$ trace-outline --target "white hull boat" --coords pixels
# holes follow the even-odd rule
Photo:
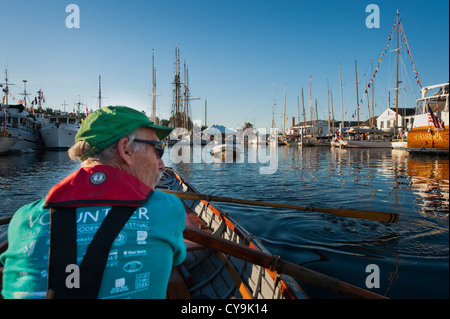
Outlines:
[[[79,119],[73,116],[56,116],[50,118],[50,122],[41,128],[41,133],[44,143],[46,149],[60,150],[64,150],[70,148],[75,142],[75,137],[79,129],[80,123]]]

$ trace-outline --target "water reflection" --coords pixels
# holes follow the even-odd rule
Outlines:
[[[420,213],[429,216],[435,216],[448,217],[449,213],[449,159],[434,159],[422,158],[410,158],[407,163],[408,175],[411,176],[413,186],[416,188],[414,192],[418,197],[418,205],[422,207]]]

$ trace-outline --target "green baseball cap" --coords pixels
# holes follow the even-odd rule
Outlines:
[[[173,129],[172,127],[168,127],[155,125],[145,114],[132,108],[124,106],[108,106],[99,109],[92,113],[84,119],[75,138],[75,142],[81,141],[85,141],[90,145],[91,149],[85,153],[80,159],[83,160],[109,146],[130,134],[139,127],[148,127],[154,129],[159,139],[161,140],[168,136]]]

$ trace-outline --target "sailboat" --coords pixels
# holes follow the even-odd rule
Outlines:
[[[343,143],[344,139],[344,119],[343,100],[342,83],[341,68],[341,64],[339,64],[340,87],[341,111],[342,119],[339,131],[335,131],[335,135],[330,142],[331,147],[338,147],[342,148],[345,147]],[[333,119],[333,124],[334,122],[334,117]]]
[[[426,105],[422,105],[422,102],[426,100],[426,95],[429,90],[439,87],[445,87],[445,84],[423,88],[421,86],[416,69],[404,31],[404,28],[399,16],[399,11],[397,10],[396,20],[393,29],[396,29],[396,70],[395,107],[395,115],[393,131],[394,136],[391,145],[392,148],[399,149],[414,149],[423,147],[422,143],[429,148],[434,148],[434,143],[427,144],[428,142],[434,139],[429,137],[424,138],[423,133],[431,129],[427,120],[428,111]],[[399,54],[400,50],[399,43],[399,38],[403,38],[405,50],[409,55],[412,64],[414,68],[415,78],[417,79],[417,83],[422,93],[422,98],[418,100],[418,104],[416,110],[416,114],[413,121],[414,134],[410,135],[411,131],[407,131],[408,128],[403,123],[399,123],[398,117],[399,115],[399,85],[402,81],[399,81]],[[445,107],[443,106],[438,110],[438,108],[434,111],[444,111],[437,116],[445,116]],[[442,96],[437,99],[442,99],[445,105],[445,100],[448,99],[448,82],[447,85],[447,98]],[[447,102],[447,123],[448,126],[448,100]],[[448,151],[448,130],[447,132],[447,149]],[[415,141],[410,143],[410,138],[411,138]],[[438,138],[438,141],[440,138],[440,134],[437,134]],[[430,112],[430,116],[433,116],[433,112]],[[401,32],[401,36],[398,34]],[[422,134],[420,138],[418,136]]]
[[[357,119],[358,123],[357,127],[352,127],[346,130],[347,135],[345,139],[340,140],[341,146],[347,148],[391,148],[391,134],[387,132],[373,128],[373,123],[371,128],[359,126],[359,109],[358,92],[357,69],[357,63],[355,60],[356,89],[357,97]],[[369,118],[371,117],[370,114],[369,100],[368,95],[366,77],[364,76],[366,85],[365,94],[366,92],[368,111],[369,109]]]

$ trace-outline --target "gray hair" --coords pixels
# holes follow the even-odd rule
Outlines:
[[[82,161],[81,166],[87,166],[95,164],[111,165],[114,166],[120,161],[118,153],[118,141],[109,146],[94,154]],[[80,159],[84,153],[91,149],[90,145],[85,141],[78,141],[68,150],[68,154],[71,160],[76,161]],[[128,141],[127,145],[131,145],[132,150],[135,152],[144,149],[144,145],[140,143],[135,143],[131,144],[135,138],[139,138],[140,134],[140,127],[126,137]]]

